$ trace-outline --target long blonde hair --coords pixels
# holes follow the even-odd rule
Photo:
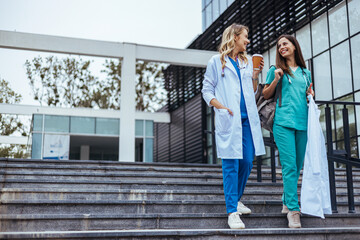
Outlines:
[[[235,35],[238,36],[242,33],[243,30],[247,30],[249,33],[249,31],[248,27],[240,24],[233,23],[233,24],[225,29],[222,36],[222,40],[219,49],[220,54],[221,54],[220,58],[222,65],[222,71],[225,67],[226,61],[224,56],[228,55],[234,50],[235,46],[235,40],[234,42]],[[247,55],[246,51],[238,53],[238,58],[246,63],[248,63]]]

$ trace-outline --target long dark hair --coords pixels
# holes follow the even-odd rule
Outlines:
[[[302,68],[306,68],[305,62],[303,57],[301,49],[299,44],[295,37],[291,35],[282,35],[277,39],[276,52],[276,66],[277,68],[281,68],[284,72],[292,76],[293,75],[288,66],[285,58],[281,56],[281,55],[279,52],[279,47],[278,43],[281,38],[285,38],[291,42],[295,47],[295,51],[294,52],[295,56],[295,60],[296,64]]]

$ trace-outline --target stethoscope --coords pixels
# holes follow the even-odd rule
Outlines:
[[[239,70],[247,68],[245,67],[247,66],[241,67],[239,66],[238,61],[238,57],[236,57],[235,61],[237,66]],[[223,70],[222,71],[221,76],[224,77],[225,75],[224,71],[225,67],[221,69]]]
[[[309,83],[308,77],[304,71],[302,67],[298,66],[301,68],[304,81],[305,81],[306,88],[310,87],[309,86],[308,81]],[[290,84],[292,84],[292,82],[290,78],[288,77],[287,77]]]

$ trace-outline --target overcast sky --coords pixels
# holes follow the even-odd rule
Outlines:
[[[184,48],[201,32],[201,0],[0,0],[0,30],[34,33],[101,40],[134,43],[167,47]],[[26,59],[30,60],[36,56],[47,56],[47,53],[42,53],[4,49],[0,49],[0,77],[10,82],[12,88],[23,96],[23,104],[37,104],[32,98],[30,87],[26,78],[24,64]],[[103,61],[102,58],[95,61]]]

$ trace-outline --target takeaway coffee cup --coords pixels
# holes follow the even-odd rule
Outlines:
[[[260,70],[260,65],[261,61],[263,58],[264,57],[260,54],[255,54],[252,56],[253,66],[253,70]]]

